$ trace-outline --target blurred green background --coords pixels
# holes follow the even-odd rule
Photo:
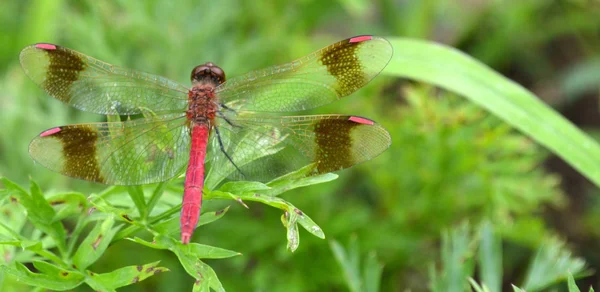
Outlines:
[[[383,267],[381,291],[432,290],[431,269],[441,269],[441,234],[467,221],[473,226],[488,220],[501,235],[503,251],[503,289],[523,280],[527,264],[538,248],[554,237],[565,241],[569,251],[585,260],[591,270],[600,271],[600,198],[598,188],[561,161],[493,116],[459,96],[424,84],[381,76],[354,95],[314,111],[318,113],[342,113],[366,116],[379,122],[389,130],[393,139],[392,147],[376,159],[341,172],[339,179],[329,183],[292,191],[284,195],[323,228],[328,240],[320,240],[303,231],[300,247],[294,254],[286,250],[285,229],[281,227],[279,210],[252,203],[249,210],[236,203],[222,220],[197,230],[196,241],[242,252],[243,256],[231,259],[206,261],[213,267],[227,291],[346,291],[343,273],[327,241],[334,239],[345,245],[351,237],[359,243],[361,259],[374,251]],[[187,85],[192,67],[210,60],[224,69],[229,77],[271,65],[288,62],[341,39],[362,34],[425,39],[454,46],[529,89],[592,136],[600,137],[599,93],[600,75],[600,0],[458,1],[374,1],[352,0],[326,1],[306,0],[290,3],[279,1],[68,1],[54,0],[24,1],[4,0],[0,14],[0,175],[26,186],[30,177],[39,182],[43,190],[72,190],[87,194],[104,190],[105,186],[69,179],[34,164],[27,154],[29,140],[43,130],[56,125],[104,120],[102,116],[77,111],[47,96],[26,77],[18,62],[19,51],[27,45],[39,42],[57,43],[113,64],[163,75]],[[170,271],[123,289],[127,291],[181,291],[191,289],[194,280],[184,272],[172,254],[145,248],[123,240],[111,246],[101,260],[92,267],[100,273],[123,266],[160,260]],[[600,287],[598,273],[578,280],[579,284]],[[232,202],[207,202],[206,211]]]

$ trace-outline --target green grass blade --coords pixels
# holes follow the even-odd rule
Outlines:
[[[394,50],[394,55],[383,74],[413,79],[432,84],[460,94],[486,109],[549,149],[562,158],[588,178],[600,187],[600,148],[597,143],[523,87],[495,72],[488,67],[463,53],[453,48],[425,41],[411,39],[389,38]]]
[[[568,282],[567,280],[568,287],[568,291],[571,292],[580,292],[580,290],[576,284],[573,276],[569,271],[568,276]]]
[[[489,288],[489,291],[496,292],[502,291],[502,244],[501,240],[496,233],[493,226],[489,221],[485,221],[480,230],[481,241],[478,252],[479,262],[479,273],[483,284]]]

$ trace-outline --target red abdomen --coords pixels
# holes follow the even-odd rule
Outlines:
[[[190,159],[186,174],[183,199],[180,222],[181,234],[181,240],[183,244],[188,244],[198,222],[202,203],[202,192],[204,181],[204,165],[209,134],[209,126],[206,124],[198,124],[192,123]]]

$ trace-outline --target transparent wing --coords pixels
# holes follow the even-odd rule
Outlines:
[[[389,133],[383,127],[368,119],[354,116],[342,115],[322,115],[275,117],[254,116],[248,117],[227,118],[232,125],[222,120],[218,128],[225,152],[231,157],[233,164],[220,148],[216,135],[212,135],[210,145],[211,171],[234,180],[246,180],[266,182],[310,164],[315,164],[309,175],[314,175],[337,171],[374,158],[388,148],[391,143]]]
[[[30,154],[35,161],[52,170],[71,177],[113,185],[132,185],[145,184],[163,181],[183,172],[189,158],[190,140],[189,129],[186,125],[186,119],[180,114],[169,114],[122,122],[94,123],[70,125],[53,128],[43,132],[31,142],[29,149]]]
[[[63,47],[49,44],[35,44],[22,49],[20,56],[21,64],[25,72],[38,86],[57,99],[81,110],[106,115],[127,115],[140,113],[143,108],[158,112],[172,110],[182,110],[186,108],[188,90],[185,86],[160,76],[115,66]]]
[[[338,42],[290,63],[251,72],[241,76],[230,79],[216,89],[218,96],[228,107],[240,110],[267,112],[281,112],[306,110],[327,104],[350,94],[362,87],[379,74],[388,63],[391,58],[393,50],[389,42],[383,38],[372,36],[360,36]]]

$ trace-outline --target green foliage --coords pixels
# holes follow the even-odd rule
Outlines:
[[[1,178],[5,188],[0,191],[2,207],[7,207],[15,201],[23,206],[27,219],[36,229],[30,236],[23,234],[26,230],[22,221],[11,226],[2,224],[7,236],[0,244],[16,246],[33,253],[30,257],[4,263],[2,267],[5,273],[13,276],[19,281],[29,285],[55,290],[70,290],[84,283],[96,290],[111,291],[120,287],[136,283],[148,277],[168,269],[157,266],[158,262],[141,266],[122,267],[109,273],[98,274],[88,269],[107,251],[108,246],[124,238],[141,245],[158,250],[169,250],[175,255],[186,272],[195,279],[194,291],[225,291],[214,270],[200,259],[220,259],[233,257],[241,254],[229,250],[197,243],[183,244],[179,242],[178,221],[179,204],[161,201],[164,184],[158,184],[147,201],[142,186],[122,187],[129,195],[133,204],[120,205],[105,197],[116,194],[116,188],[110,188],[102,194],[88,196],[89,206],[85,200],[57,200],[57,198],[82,197],[81,194],[58,194],[47,200],[35,182],[31,180],[31,192],[27,192],[8,179]],[[204,190],[204,200],[219,198],[234,200],[244,204],[243,200],[256,201],[284,210],[282,220],[288,232],[288,248],[292,251],[297,250],[299,243],[298,224],[317,237],[325,238],[321,228],[299,209],[286,201],[276,197],[282,192],[304,186],[331,181],[338,176],[328,174],[307,178],[303,176],[310,170],[310,165],[297,171],[276,179],[267,184],[252,182],[231,182],[214,191]],[[214,212],[204,212],[200,217],[198,226],[214,222],[227,213],[226,209]],[[75,229],[67,240],[67,231],[62,222],[72,217],[78,217]],[[138,237],[125,238],[139,230],[147,230],[153,237],[152,243]],[[57,218],[57,210],[74,210],[72,204],[81,204],[77,211]],[[95,225],[79,243],[82,229],[89,223],[95,221]],[[40,273],[31,272],[24,264],[31,262]],[[18,258],[21,253],[14,249],[11,258]],[[33,254],[40,256],[44,261],[38,260]],[[77,250],[72,254],[74,245],[78,245]],[[152,214],[154,207],[160,211]],[[56,211],[53,206],[61,205]],[[50,242],[46,245],[42,244],[45,240]]]
[[[344,272],[344,276],[349,290],[353,292],[363,291],[368,292],[374,292],[379,291],[380,280],[383,269],[383,265],[379,263],[379,260],[374,252],[370,252],[362,264],[359,258],[360,252],[356,237],[352,237],[346,249],[335,240],[330,241],[330,247],[334,255],[336,260]]]
[[[441,267],[439,271],[431,267],[431,284],[432,291],[467,291],[469,286],[477,292],[490,291],[502,291],[499,281],[502,277],[502,271],[497,268],[503,256],[502,247],[490,248],[490,243],[499,243],[501,239],[500,235],[489,222],[484,222],[474,233],[468,223],[464,223],[442,234],[441,261]],[[580,277],[589,273],[582,259],[571,256],[570,252],[566,250],[562,241],[552,238],[545,241],[537,250],[529,265],[524,282],[521,289],[513,285],[514,291],[543,291],[553,284],[567,280],[572,283],[572,274]],[[480,271],[489,271],[486,273],[480,273],[481,280],[480,285],[474,278],[474,265],[479,266]]]

